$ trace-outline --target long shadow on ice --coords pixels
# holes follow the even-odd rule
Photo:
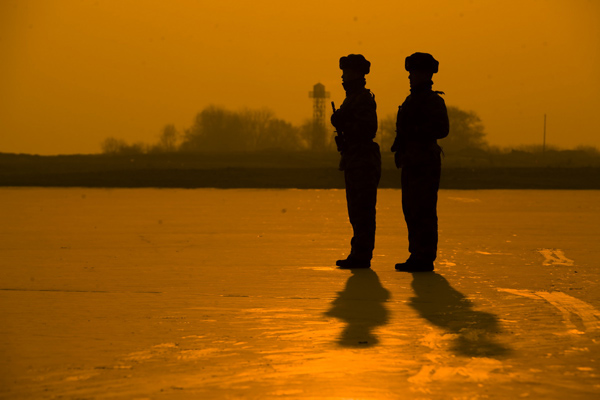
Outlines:
[[[343,291],[338,292],[338,296],[332,303],[331,309],[327,311],[325,315],[337,318],[347,323],[338,340],[339,345],[346,347],[370,347],[376,345],[379,341],[373,331],[376,327],[386,324],[389,318],[389,312],[384,304],[390,297],[389,291],[383,287],[376,273],[370,269],[351,270],[352,274],[349,278]]]
[[[460,292],[453,288],[443,276],[435,273],[415,273],[413,276],[412,287],[416,296],[411,298],[409,304],[424,318],[433,324],[445,330],[454,337],[451,350],[458,355],[473,357],[496,357],[508,354],[511,350],[494,340],[494,336],[501,331],[497,318],[493,313],[473,310],[473,303]]]

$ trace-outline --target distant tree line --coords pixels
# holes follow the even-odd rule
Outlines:
[[[222,107],[211,105],[199,112],[190,127],[180,133],[173,124],[165,125],[154,144],[137,143],[130,144],[121,139],[110,137],[102,142],[101,147],[104,154],[121,155],[174,153],[180,152],[195,153],[253,152],[269,150],[296,151],[335,152],[333,127],[322,128],[308,120],[299,127],[277,118],[272,111],[265,109],[231,111]],[[462,165],[474,165],[504,163],[506,159],[513,163],[519,163],[526,158],[530,164],[532,157],[544,157],[544,164],[586,163],[588,159],[597,159],[600,155],[596,148],[582,145],[574,150],[561,150],[551,147],[543,149],[539,146],[524,146],[514,149],[501,149],[488,144],[483,123],[474,111],[466,111],[454,106],[447,106],[450,123],[450,133],[448,137],[440,141],[446,155]],[[383,155],[388,153],[396,134],[396,115],[389,115],[379,119],[379,128],[376,139],[381,146]]]
[[[196,115],[191,127],[181,133],[171,124],[164,126],[157,143],[149,145],[142,143],[129,144],[123,140],[112,137],[105,139],[101,145],[103,154],[131,154],[154,153],[192,152],[224,152],[257,151],[273,149],[289,151],[306,150],[329,150],[325,149],[315,149],[315,130],[312,124],[308,121],[297,127],[283,120],[276,118],[273,112],[267,109],[232,111],[218,106],[208,106]]]
[[[240,151],[253,151],[269,149],[296,150],[306,147],[306,139],[302,134],[301,130],[287,122],[276,118],[272,112],[267,109],[254,110],[246,109],[237,112],[214,106],[209,106],[197,114],[192,126],[186,130],[183,136],[180,150],[188,152],[200,152],[211,151],[215,152]]]

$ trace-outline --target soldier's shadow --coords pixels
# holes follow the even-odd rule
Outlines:
[[[339,345],[346,347],[371,347],[380,342],[373,332],[376,327],[386,324],[389,318],[389,312],[384,303],[391,297],[389,291],[383,287],[376,273],[370,269],[351,270],[352,274],[349,278],[343,291],[338,292],[338,297],[333,301],[330,309],[324,315],[337,318],[347,323],[338,339]]]
[[[412,287],[416,296],[410,299],[409,305],[417,311],[421,316],[437,326],[445,330],[453,336],[452,351],[459,355],[471,357],[499,357],[509,353],[510,349],[495,340],[495,335],[501,332],[497,317],[492,313],[474,310],[472,302],[460,292],[453,288],[443,276],[435,273],[415,273],[413,276]]]

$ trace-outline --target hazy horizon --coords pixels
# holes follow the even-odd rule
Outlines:
[[[313,0],[288,5],[271,0],[214,2],[183,0],[171,5],[157,0],[139,3],[129,0],[120,1],[64,0],[51,3],[9,0],[0,5],[0,49],[3,59],[0,69],[0,152],[47,154],[99,153],[101,141],[110,136],[133,142],[155,143],[164,125],[174,124],[179,131],[191,126],[196,113],[211,104],[233,109],[269,107],[278,117],[297,125],[312,117],[312,103],[307,94],[315,83],[322,82],[337,105],[344,99],[337,59],[350,53],[363,53],[373,64],[366,84],[376,95],[380,119],[394,113],[409,91],[403,58],[417,51],[431,52],[440,62],[440,72],[434,76],[435,89],[444,91],[447,104],[474,111],[482,118],[489,144],[503,147],[542,144],[543,116],[547,113],[547,145],[568,148],[584,145],[600,147],[600,121],[595,115],[600,106],[600,2],[584,0],[479,1],[475,0],[433,1],[426,3],[335,1],[324,3]]]

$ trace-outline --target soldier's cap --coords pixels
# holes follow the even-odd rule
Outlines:
[[[433,73],[437,73],[438,69],[439,63],[430,53],[426,53],[417,52],[405,58],[405,69],[410,72],[411,71],[425,71]]]
[[[339,61],[339,65],[340,69],[351,69],[356,71],[365,75],[369,73],[371,64],[368,60],[366,60],[364,56],[360,54],[349,54],[351,55],[341,57]]]

